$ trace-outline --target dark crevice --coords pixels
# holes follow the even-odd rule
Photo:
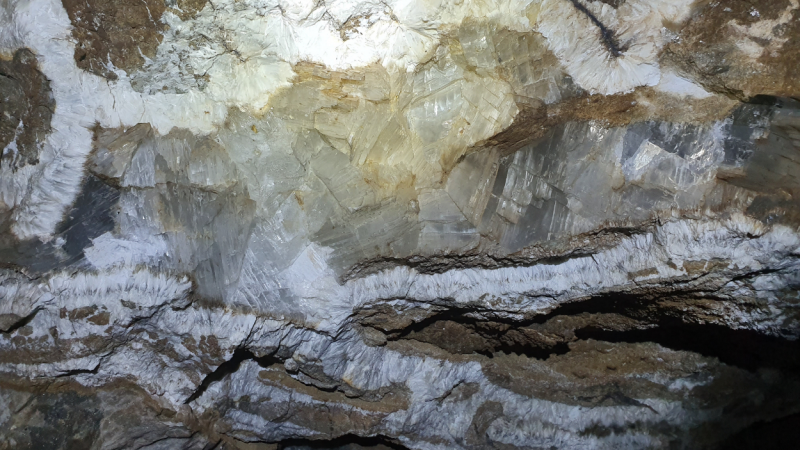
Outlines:
[[[651,302],[640,296],[632,295],[605,295],[578,302],[568,303],[555,308],[551,312],[520,321],[502,318],[495,318],[488,320],[467,316],[481,311],[472,309],[456,308],[446,310],[412,324],[400,330],[383,331],[389,341],[410,340],[432,344],[453,353],[453,346],[448,346],[446,337],[442,339],[430,334],[432,330],[445,329],[449,322],[458,324],[486,341],[482,348],[463,350],[454,353],[476,353],[491,358],[497,353],[522,355],[532,358],[544,360],[553,355],[562,355],[569,352],[568,341],[560,342],[553,345],[533,345],[509,339],[509,331],[518,330],[537,325],[543,324],[557,316],[571,316],[587,313],[593,314],[614,313],[635,316]],[[375,327],[371,323],[362,323],[362,325]]]
[[[60,378],[74,376],[82,374],[97,374],[100,366],[98,363],[98,366],[93,369],[76,369],[67,371],[57,375],[53,378]]]
[[[468,313],[475,313],[475,310],[457,308],[453,308],[441,312],[427,318],[414,323],[405,328],[398,333],[389,337],[390,340],[406,338],[409,334],[422,331],[438,322],[447,321],[452,321],[467,325],[473,325],[483,321],[481,320],[464,315]],[[514,324],[519,326],[519,322]]]
[[[763,269],[761,270],[755,271],[732,277],[730,281],[737,281],[751,279],[758,276],[763,275],[778,273],[782,271],[781,269]]]
[[[532,358],[544,360],[553,355],[560,355],[568,352],[569,348],[566,342],[550,346],[542,346],[528,345],[508,339],[506,335],[507,331],[517,328],[521,328],[533,322],[516,322],[501,319],[488,321],[464,315],[474,311],[463,309],[451,309],[415,323],[396,333],[387,335],[387,340],[412,340],[432,344],[451,352],[455,350],[447,345],[446,339],[437,339],[436,335],[427,334],[430,330],[445,329],[450,322],[456,324],[484,341],[479,348],[466,348],[455,353],[476,353],[491,358],[497,353],[522,355]],[[456,336],[455,341],[460,340]]]
[[[717,358],[723,363],[753,372],[761,368],[772,368],[800,374],[800,341],[792,341],[762,334],[752,330],[732,329],[722,325],[686,323],[677,319],[665,318],[656,328],[620,332],[600,330],[589,328],[576,330],[575,334],[580,339],[592,339],[615,343],[622,342],[630,343],[653,342],[670,349],[694,352],[704,356]]]
[[[784,106],[785,101],[783,98],[770,95],[758,94],[745,100],[745,103],[759,105],[771,106],[781,108]]]
[[[43,309],[41,306],[36,308],[30,313],[24,317],[12,324],[11,326],[4,330],[0,330],[0,332],[7,334],[11,334],[18,329],[25,326],[33,320],[37,313]]]
[[[503,344],[496,346],[494,353],[484,353],[484,355],[494,359],[495,354],[515,355],[519,355],[540,360],[547,360],[549,357],[567,354],[570,350],[568,343],[564,342],[550,346],[541,347],[519,344]]]
[[[303,450],[310,449],[345,450],[367,449],[382,450],[407,450],[407,448],[401,445],[394,440],[388,438],[380,435],[368,437],[364,437],[351,434],[348,434],[334,439],[326,440],[296,439],[290,439],[278,442],[278,450]]]
[[[604,45],[614,57],[619,57],[625,49],[620,47],[616,39],[612,30],[610,30],[599,20],[582,4],[577,0],[570,0],[573,5],[577,10],[586,15],[595,26],[597,26],[601,33],[601,41]]]
[[[752,449],[767,450],[782,450],[796,448],[800,439],[800,414],[795,414],[775,420],[758,422],[739,432],[727,440],[718,447],[721,450],[748,450]]]
[[[539,315],[524,323],[524,325],[539,324],[543,324],[557,316],[567,316],[576,315],[584,313],[594,314],[615,313],[630,316],[640,316],[637,313],[652,305],[653,301],[643,296],[632,294],[612,294],[610,295],[601,295],[593,297],[587,300],[567,303],[558,306],[546,314]]]
[[[569,353],[569,341],[591,339],[615,343],[655,343],[672,350],[693,352],[708,357],[716,358],[723,363],[753,372],[763,368],[772,368],[792,373],[800,373],[800,341],[794,341],[746,329],[733,329],[721,324],[694,322],[700,320],[685,310],[694,300],[709,299],[708,295],[689,296],[684,292],[676,295],[664,296],[621,294],[599,296],[583,301],[564,304],[545,314],[523,321],[514,321],[500,318],[488,320],[467,316],[481,311],[465,309],[451,309],[416,322],[400,330],[383,331],[388,341],[411,340],[435,345],[449,352],[462,354],[477,353],[491,358],[496,354],[515,354],[543,360],[553,356]],[[539,331],[551,337],[555,319],[573,317],[597,317],[602,315],[635,320],[636,328],[623,331],[604,328],[596,322],[574,320],[574,338],[565,337],[557,343],[537,338]],[[379,329],[382,321],[369,317],[362,321],[362,325]]]
[[[629,315],[653,305],[654,300],[644,296],[632,294],[604,294],[580,301],[576,301],[562,304],[545,314],[540,314],[526,320],[515,320],[498,317],[490,321],[519,328],[537,324],[542,324],[557,316],[577,315],[583,313],[597,314],[604,313],[617,313]],[[451,320],[466,324],[473,324],[486,323],[487,320],[467,316],[466,314],[482,313],[482,310],[462,308],[452,308],[412,324],[397,333],[395,339],[402,338],[415,331],[420,331],[438,321]]]
[[[280,361],[272,355],[268,355],[261,357],[257,357],[249,350],[242,348],[237,348],[234,352],[230,359],[222,363],[212,372],[208,374],[190,397],[183,404],[188,404],[201,396],[208,388],[213,383],[222,380],[229,375],[237,371],[240,367],[242,362],[248,360],[253,360],[263,367],[268,367]]]

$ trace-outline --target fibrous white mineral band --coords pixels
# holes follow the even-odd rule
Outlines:
[[[496,314],[545,313],[560,304],[615,288],[668,284],[687,275],[683,265],[699,261],[728,261],[730,273],[753,273],[798,265],[786,256],[800,254],[800,237],[787,227],[769,227],[739,214],[724,220],[674,220],[655,227],[652,232],[627,238],[614,247],[590,257],[573,259],[560,264],[488,270],[453,270],[440,274],[423,275],[402,267],[338,285],[324,265],[324,252],[309,250],[279,280],[299,298],[291,303],[275,301],[259,305],[254,313],[226,308],[206,308],[186,302],[190,286],[187,280],[141,270],[117,269],[89,275],[54,274],[48,279],[34,282],[3,274],[0,297],[13,296],[17,305],[41,310],[33,319],[35,333],[29,337],[46,339],[56,329],[58,340],[66,343],[63,360],[39,364],[2,363],[2,368],[32,377],[53,376],[78,370],[73,379],[92,387],[124,375],[177,410],[200,383],[190,368],[207,365],[193,353],[189,345],[213,336],[224,358],[230,358],[235,348],[247,348],[264,355],[282,349],[292,364],[313,364],[327,376],[346,381],[350,387],[371,391],[398,384],[410,389],[409,406],[389,414],[381,423],[384,430],[395,434],[438,433],[448,429],[461,436],[481,403],[491,401],[503,404],[503,420],[494,424],[493,437],[504,442],[598,446],[602,448],[639,447],[656,441],[636,433],[600,439],[579,432],[599,422],[605,426],[641,421],[691,427],[708,418],[676,401],[657,398],[643,399],[636,404],[586,408],[520,395],[493,383],[479,362],[460,362],[405,354],[382,347],[368,347],[354,330],[347,330],[349,317],[360,308],[386,303],[472,307]],[[193,405],[199,411],[214,407],[221,398],[251,398],[253,402],[290,401],[295,409],[303,404],[318,405],[320,400],[287,388],[266,387],[259,380],[264,369],[252,361],[244,361],[240,370],[223,382],[213,384]],[[763,295],[768,308],[729,316],[730,325],[774,333],[785,323],[768,289],[754,293],[733,279],[722,288],[732,295]],[[101,334],[110,326],[124,334],[134,322],[143,318],[153,337],[119,341],[108,354],[84,356],[81,339]],[[258,432],[265,440],[282,437],[275,427],[295,425],[275,423],[233,407],[231,419],[247,433]],[[71,320],[62,313],[101,304],[108,323],[100,324]],[[463,382],[481,386],[467,403],[440,403],[436,400]],[[709,381],[695,377],[684,378],[667,375],[648,380],[678,391]],[[169,345],[174,355],[166,359],[149,345]],[[753,284],[767,288],[771,275],[767,272]],[[425,418],[424,423],[412,425],[417,418]],[[551,430],[543,435],[541,426]]]
[[[668,0],[638,0],[626,1],[616,9],[601,1],[563,0],[544,0],[533,9],[536,19],[536,29],[546,37],[549,48],[554,52],[578,85],[591,92],[607,95],[629,91],[641,86],[656,86],[659,82],[661,73],[657,58],[660,49],[668,42],[663,26],[664,22],[680,23],[688,17],[693,0],[672,1]],[[595,18],[595,22],[575,4],[583,5]],[[603,35],[606,31],[616,50],[609,48],[610,42],[604,42]]]

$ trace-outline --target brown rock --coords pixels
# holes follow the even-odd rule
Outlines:
[[[800,78],[796,73],[798,64],[797,56],[800,52],[800,10],[788,0],[766,0],[757,2],[735,0],[723,2],[711,2],[699,7],[689,22],[678,32],[679,39],[665,48],[664,61],[688,74],[711,91],[723,93],[742,100],[761,95],[796,97],[800,94]]]
[[[130,72],[140,68],[145,62],[144,57],[153,58],[160,43],[165,25],[160,20],[166,8],[163,0],[143,0],[139,2],[131,2],[108,0],[62,0],[73,27],[73,36],[77,41],[74,57],[78,67],[87,71],[113,80],[117,78],[116,74],[111,70],[111,66]]]
[[[10,144],[17,149],[2,153],[3,164],[9,164],[15,170],[30,164],[37,164],[39,160],[40,148],[50,130],[50,124],[55,105],[49,81],[38,68],[36,57],[29,49],[24,48],[16,51],[11,61],[0,60],[0,149],[6,149]]]

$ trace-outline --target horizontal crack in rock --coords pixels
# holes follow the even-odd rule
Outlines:
[[[489,320],[469,316],[480,311],[464,308],[427,311],[428,316],[419,316],[410,324],[392,315],[401,314],[387,307],[360,311],[356,319],[366,329],[380,332],[390,341],[416,341],[434,345],[452,354],[480,354],[491,358],[498,354],[514,354],[544,360],[553,355],[563,355],[570,351],[569,342],[592,339],[614,343],[635,343],[652,342],[673,350],[689,351],[708,357],[715,357],[724,363],[750,371],[768,367],[800,373],[800,342],[767,335],[754,330],[729,328],[723,322],[714,323],[713,311],[706,311],[715,304],[724,305],[726,300],[713,300],[713,292],[675,292],[668,294],[654,292],[649,294],[605,294],[586,300],[564,304],[545,314],[521,321],[497,319]],[[383,345],[371,332],[364,334],[366,342]]]
[[[267,355],[262,357],[257,357],[249,350],[242,348],[237,348],[234,352],[231,358],[221,364],[212,372],[208,374],[197,388],[194,393],[187,398],[184,404],[189,404],[201,396],[208,388],[213,383],[222,380],[229,375],[236,372],[240,367],[241,363],[246,360],[253,360],[263,367],[268,367],[279,362],[279,360],[271,355]]]
[[[774,368],[800,374],[800,342],[765,335],[752,330],[734,329],[719,325],[689,323],[673,318],[663,318],[657,327],[639,330],[617,331],[602,330],[591,327],[576,331],[576,336],[580,339],[592,339],[615,343],[653,342],[670,349],[688,351],[719,359],[723,363],[753,372],[763,368]]]
[[[348,434],[337,438],[328,440],[298,439],[290,439],[278,442],[278,449],[352,449],[367,448],[377,450],[405,450],[406,448],[398,443],[394,440],[381,435],[371,436],[360,436],[352,434]]]
[[[5,329],[0,329],[0,332],[8,334],[12,333],[18,329],[25,326],[31,322],[39,312],[45,308],[39,306],[27,315],[21,318],[14,322]]]

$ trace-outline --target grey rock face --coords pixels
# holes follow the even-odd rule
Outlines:
[[[11,32],[0,38],[2,94],[0,203],[0,449],[377,449],[724,448],[756,442],[764,448],[791,434],[800,406],[800,94],[787,76],[771,88],[743,73],[773,63],[784,73],[795,39],[797,1],[771,2],[751,11],[738,4],[723,21],[715,6],[676,2],[552,0],[492,3],[383,2],[376,4],[231,1],[209,2],[84,3],[38,0],[0,5],[0,24]],[[735,57],[728,72],[696,65],[721,48]],[[711,49],[697,49],[707,21],[723,28]]]

